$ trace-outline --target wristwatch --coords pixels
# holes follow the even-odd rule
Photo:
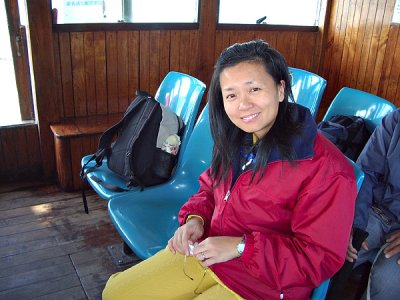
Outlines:
[[[245,235],[243,235],[242,240],[237,244],[236,248],[238,253],[238,257],[240,257],[244,251],[245,247]]]

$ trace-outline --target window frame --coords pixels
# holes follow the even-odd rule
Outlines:
[[[246,31],[289,31],[310,32],[316,32],[319,30],[319,26],[311,26],[289,25],[283,25],[261,24],[235,24],[217,23],[216,27],[218,31],[219,30],[236,30],[241,31],[239,30]]]
[[[53,30],[56,32],[67,32],[102,31],[115,31],[154,30],[192,30],[199,29],[199,22],[195,23],[77,23],[71,24],[53,24]]]
[[[321,26],[321,22],[324,23],[325,19],[326,1],[330,0],[321,0],[320,4],[319,21],[319,25],[296,25],[274,24],[254,24],[232,23],[219,23],[220,0],[217,0],[217,5],[216,24],[216,28],[220,30],[240,30],[249,31],[253,30],[258,31],[290,31],[313,32],[317,32]]]
[[[53,30],[57,32],[71,32],[94,31],[104,31],[145,30],[191,30],[200,28],[201,6],[201,2],[202,0],[198,0],[197,15],[197,22],[184,23],[184,22],[175,23],[151,22],[147,23],[141,22],[117,22],[113,23],[109,22],[105,23],[53,23]],[[50,8],[53,6],[50,4]]]

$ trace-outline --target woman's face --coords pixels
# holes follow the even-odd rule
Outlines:
[[[273,125],[277,117],[279,105],[284,99],[285,82],[283,80],[277,85],[261,63],[255,62],[242,62],[234,66],[226,68],[220,73],[220,83],[225,111],[231,121],[239,128],[248,133],[254,133],[258,138],[262,138],[270,129]]]

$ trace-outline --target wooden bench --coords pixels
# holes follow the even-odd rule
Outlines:
[[[80,171],[81,167],[80,165],[82,157],[89,154],[94,153],[97,149],[99,138],[104,131],[120,120],[122,113],[115,114],[75,118],[66,120],[60,123],[49,125],[54,135],[55,151],[56,158],[57,174],[60,187],[65,191],[75,191],[81,188]]]

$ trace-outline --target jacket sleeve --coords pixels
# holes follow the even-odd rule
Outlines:
[[[215,207],[213,192],[213,181],[210,173],[210,169],[208,169],[200,175],[199,180],[200,186],[198,192],[190,197],[188,201],[183,205],[179,213],[179,224],[182,225],[186,222],[187,217],[190,215],[198,215],[202,217],[204,221],[205,231],[206,233],[211,222],[211,218]]]
[[[241,259],[244,265],[253,276],[267,283],[273,287],[278,287],[284,292],[287,288],[303,286],[316,286],[337,272],[343,264],[353,219],[355,199],[357,191],[354,174],[351,166],[347,166],[347,172],[333,174],[329,175],[324,172],[323,168],[314,176],[318,179],[313,180],[313,184],[303,187],[300,192],[297,203],[292,216],[291,232],[287,233],[272,231],[268,233],[253,232],[246,236],[246,247]]]
[[[357,197],[355,217],[353,226],[365,230],[368,222],[369,209],[370,209],[373,202],[373,197],[374,189],[378,186],[385,183],[385,178],[387,166],[387,158],[386,157],[396,123],[395,116],[393,113],[388,115],[383,119],[381,124],[377,126],[360,155],[357,162],[363,170],[365,175],[362,187],[361,188]]]

